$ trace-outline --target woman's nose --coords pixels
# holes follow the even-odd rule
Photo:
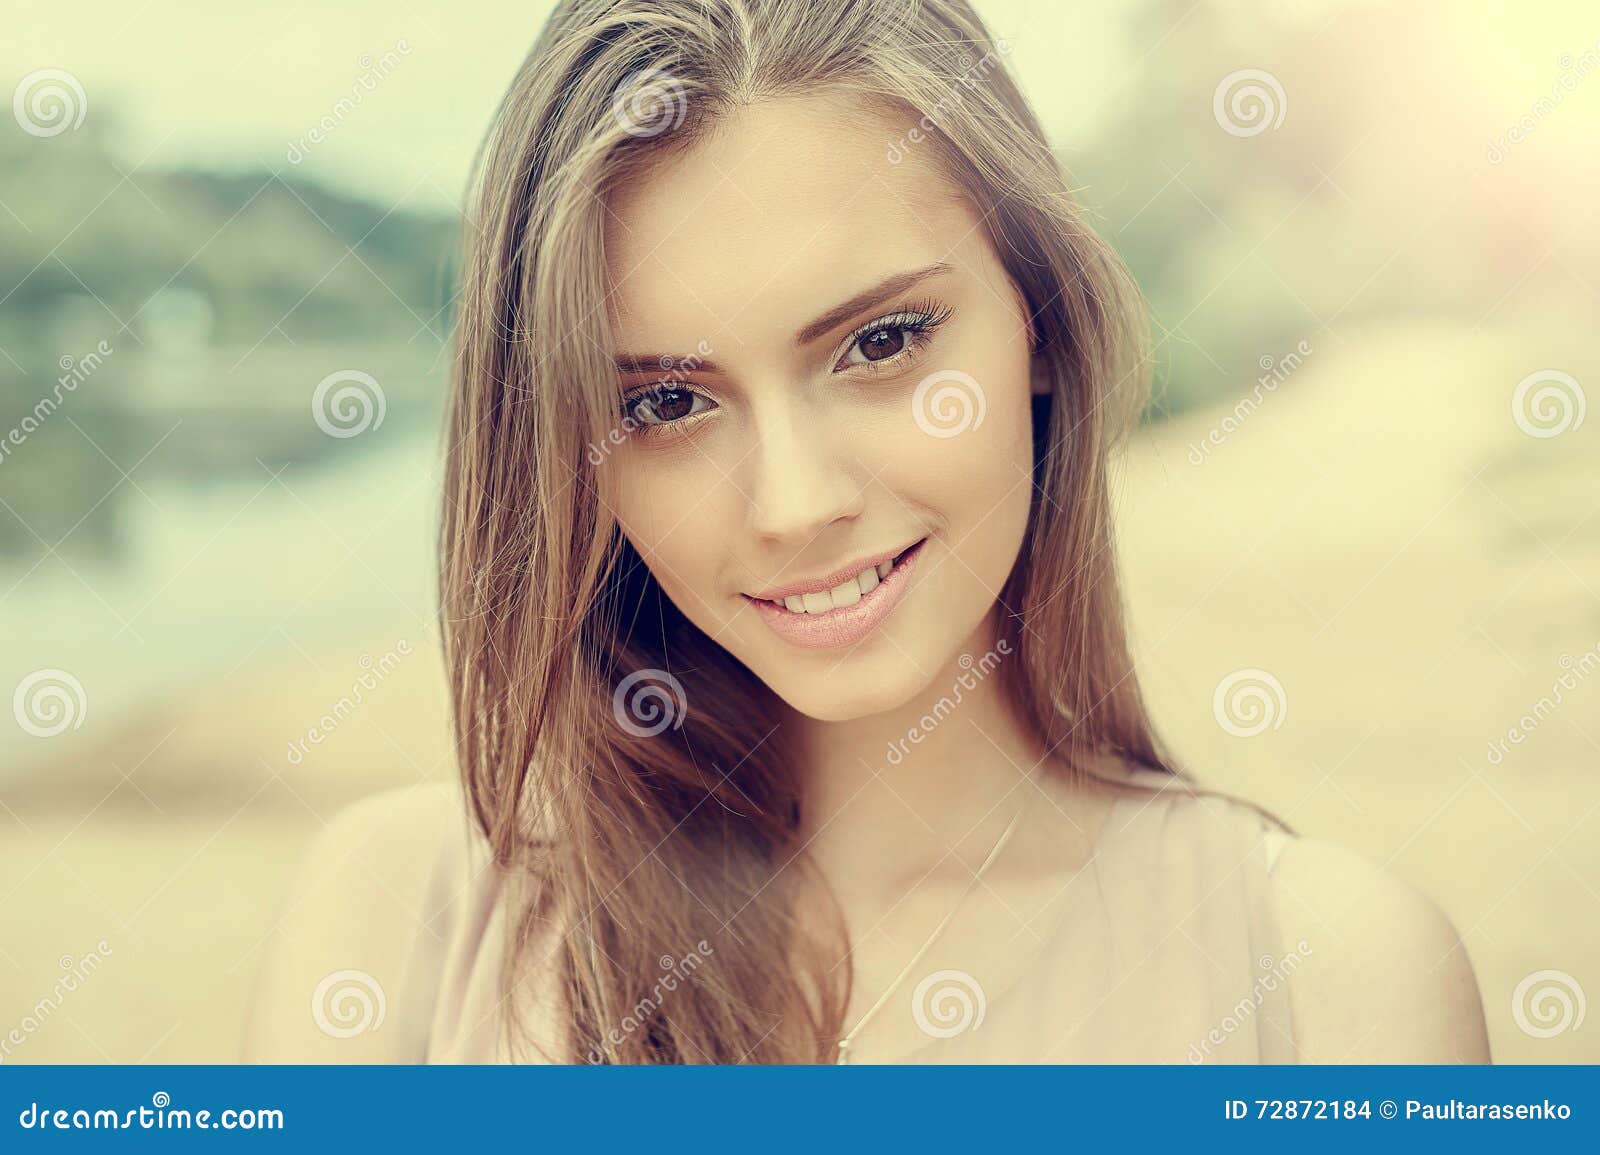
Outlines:
[[[743,483],[748,500],[750,528],[759,538],[805,545],[834,521],[855,516],[860,510],[866,487],[860,460],[845,449],[846,439],[802,411],[805,406],[791,405],[762,414],[757,421],[757,442],[746,459]]]

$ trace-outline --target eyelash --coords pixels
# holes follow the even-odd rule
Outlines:
[[[879,317],[856,329],[844,340],[835,359],[835,372],[843,360],[863,339],[885,331],[901,331],[909,338],[902,349],[878,361],[863,361],[849,366],[875,376],[885,373],[888,367],[903,368],[930,339],[934,333],[951,315],[951,308],[930,299],[911,303],[893,312]],[[696,394],[689,383],[662,380],[640,386],[626,393],[621,400],[620,413],[623,419],[633,421],[635,435],[646,437],[682,437],[706,411],[667,421],[647,424],[631,417],[633,407],[642,399],[659,392]]]

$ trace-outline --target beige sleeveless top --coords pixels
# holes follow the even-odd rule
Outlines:
[[[1295,1063],[1287,983],[1301,956],[1294,943],[1281,943],[1269,887],[1274,860],[1288,837],[1247,805],[1225,797],[1196,793],[1166,774],[1138,770],[1128,780],[1161,791],[1116,799],[1101,832],[1098,848],[1063,895],[1063,908],[1035,960],[1015,984],[986,998],[981,1018],[956,1035],[933,1037],[900,1063]],[[435,914],[411,950],[394,1000],[396,1062],[484,1063],[512,1061],[503,1042],[499,976],[507,918],[488,848],[458,803],[419,852],[437,856],[424,909]],[[524,1013],[547,1014],[559,1001],[544,996]],[[515,1061],[541,1061],[519,1051]]]

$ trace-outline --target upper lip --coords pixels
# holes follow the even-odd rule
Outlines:
[[[870,568],[897,557],[923,540],[919,537],[896,548],[863,557],[837,568],[826,575],[818,578],[802,580],[783,586],[772,587],[759,593],[747,595],[758,600],[782,601],[788,597],[829,591]]]

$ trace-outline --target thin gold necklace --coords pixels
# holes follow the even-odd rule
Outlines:
[[[995,860],[1015,830],[1027,806],[1019,809],[986,858],[943,919],[906,966],[872,1006],[866,1011],[851,1030],[838,1041],[837,1065],[848,1065],[849,1049],[858,1034],[883,1006],[938,938],[959,910],[967,897]]]

